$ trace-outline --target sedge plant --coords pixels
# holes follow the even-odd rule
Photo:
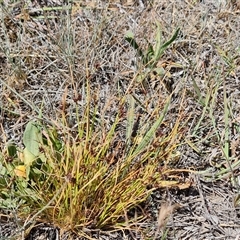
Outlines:
[[[77,127],[73,134],[68,126],[66,113],[62,111],[62,118],[58,121],[52,121],[52,124],[47,124],[40,120],[32,120],[27,123],[23,137],[24,148],[22,149],[13,144],[9,145],[1,156],[1,173],[3,177],[0,184],[1,192],[1,208],[8,208],[14,201],[17,206],[20,218],[29,220],[25,222],[23,228],[27,228],[37,220],[53,223],[65,229],[71,229],[81,233],[82,228],[113,229],[126,228],[133,222],[144,220],[144,212],[133,218],[128,218],[128,226],[126,226],[126,213],[146,200],[150,193],[157,187],[161,187],[161,180],[164,187],[167,181],[163,181],[164,171],[169,174],[167,163],[171,158],[177,146],[179,119],[170,137],[157,136],[156,131],[164,122],[171,99],[170,95],[163,106],[157,106],[155,117],[151,119],[151,125],[144,123],[135,136],[140,140],[135,142],[130,138],[134,129],[135,110],[136,104],[133,98],[124,96],[120,101],[119,109],[124,105],[129,106],[126,117],[119,112],[109,129],[99,129],[99,121],[96,108],[91,105],[91,92],[88,87],[85,107],[76,113]],[[124,119],[128,122],[124,138],[125,145],[121,144],[117,127]],[[131,105],[126,104],[131,99]],[[173,183],[169,182],[169,186]]]

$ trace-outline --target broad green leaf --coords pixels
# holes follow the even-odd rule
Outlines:
[[[15,144],[13,143],[9,143],[7,146],[8,156],[12,157],[16,157],[17,155],[17,149]]]
[[[7,168],[3,166],[1,162],[0,163],[0,176],[5,176],[8,172]]]
[[[36,125],[37,123],[33,121],[30,121],[27,125],[25,130],[24,133],[23,138],[23,142],[25,146],[26,149],[35,156],[38,156],[39,152],[39,147],[42,142],[42,136],[39,129]]]
[[[35,161],[37,157],[36,155],[32,154],[33,153],[29,151],[28,148],[26,148],[23,150],[23,154],[21,156],[22,159],[21,159],[24,163],[25,166],[31,166],[33,162],[34,161]]]

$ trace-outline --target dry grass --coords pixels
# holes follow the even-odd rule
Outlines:
[[[83,229],[134,229],[134,224],[146,221],[147,216],[145,210],[137,210],[155,189],[177,187],[181,189],[190,188],[191,180],[186,178],[187,172],[201,170],[202,179],[209,181],[220,180],[224,177],[234,180],[234,187],[239,188],[235,174],[238,164],[238,150],[237,144],[239,132],[238,82],[239,78],[239,27],[237,3],[187,1],[153,2],[142,8],[141,2],[120,4],[112,2],[102,1],[68,4],[52,8],[34,5],[26,6],[20,3],[9,3],[5,1],[1,8],[1,35],[2,41],[0,59],[2,63],[0,80],[1,92],[0,110],[1,114],[1,183],[1,208],[12,209],[23,219],[30,218],[20,227],[27,228],[35,221],[51,222],[67,230],[71,229],[83,234]],[[178,38],[158,55],[154,53],[159,39],[165,43],[180,28]],[[127,31],[133,32],[138,49],[134,49],[125,38]],[[33,130],[27,139],[26,127],[30,125]],[[198,161],[194,160],[193,155],[198,153]],[[136,213],[133,217],[130,212],[135,208]],[[154,67],[149,67],[151,59]],[[140,48],[144,54],[139,53]]]

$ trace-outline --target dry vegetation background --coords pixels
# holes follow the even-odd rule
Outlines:
[[[162,155],[163,163],[172,173],[165,175],[143,207],[147,217],[144,222],[132,226],[134,230],[110,233],[89,231],[89,235],[94,239],[240,239],[239,201],[239,158],[240,86],[240,6],[239,1],[195,0],[143,1],[76,1],[63,3],[57,1],[1,1],[0,59],[0,148],[3,153],[8,142],[13,141],[21,147],[23,134],[27,121],[40,118],[47,124],[62,122],[63,112],[67,130],[74,135],[77,130],[77,118],[76,103],[81,111],[86,101],[85,87],[88,83],[91,92],[92,106],[97,108],[96,116],[101,120],[101,126],[95,131],[108,131],[114,123],[117,113],[126,114],[126,106],[120,109],[121,96],[132,95],[136,99],[135,120],[143,129],[152,124],[155,116],[154,110],[157,105],[161,113],[167,98],[171,95],[171,101],[163,123],[155,134],[166,139]],[[137,81],[139,74],[146,71],[141,59],[125,39],[125,35],[130,29],[141,48],[147,49],[149,43],[154,44],[157,30],[156,22],[160,23],[163,41],[169,39],[179,27],[180,31],[176,40],[164,53],[158,63],[163,72],[160,76],[153,72],[149,73],[143,81]],[[123,118],[117,129],[116,145],[118,150],[124,148],[124,131],[127,120]],[[6,221],[2,226],[2,236],[9,230],[3,226],[17,226]],[[57,239],[55,229],[45,230],[53,233],[49,239]]]

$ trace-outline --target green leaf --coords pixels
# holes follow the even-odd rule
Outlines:
[[[9,143],[7,146],[8,156],[12,157],[16,157],[17,155],[17,149],[15,144],[13,143]]]
[[[128,141],[132,140],[131,139],[132,131],[133,131],[134,121],[134,112],[135,104],[135,100],[132,95],[128,95],[129,108],[128,109],[127,115],[127,119],[126,136]]]
[[[194,78],[192,78],[193,84],[194,89],[198,97],[199,101],[202,105],[202,106],[206,106],[206,99],[202,96],[201,91],[196,82]]]
[[[30,121],[27,125],[25,131],[23,135],[23,142],[27,150],[25,150],[31,153],[31,154],[35,156],[35,157],[39,155],[39,148],[41,143],[42,145],[42,136],[38,127],[37,128],[37,123],[33,121]]]
[[[158,30],[156,38],[156,43],[154,55],[154,61],[157,62],[161,56],[162,56],[164,52],[176,39],[179,33],[180,29],[180,28],[177,29],[174,34],[170,39],[171,40],[169,40],[162,45],[161,44],[161,30],[160,25],[161,24],[157,23],[158,27]]]
[[[131,32],[130,30],[126,32],[125,37],[125,38],[134,39],[134,35],[132,31]]]
[[[159,76],[164,76],[166,72],[164,68],[162,67],[156,67],[158,68],[154,68],[154,70],[157,74]]]
[[[48,142],[48,138],[47,140],[46,138],[44,144],[49,146],[50,145],[52,144],[55,150],[60,151],[62,147],[62,143],[59,139],[57,131],[55,128],[51,128],[53,129],[47,129],[47,134],[48,132],[50,142]]]
[[[24,163],[25,166],[31,166],[34,161],[36,160],[37,156],[33,154],[33,153],[28,150],[28,148],[25,148],[23,151],[23,158],[21,159]]]
[[[172,96],[169,96],[165,105],[162,113],[157,120],[150,129],[145,135],[142,140],[139,144],[134,152],[134,154],[137,154],[146,148],[146,147],[151,141],[154,137],[154,135],[156,131],[161,124],[166,114],[170,103],[171,97]]]
[[[138,55],[142,58],[144,58],[144,56],[143,52],[137,43],[134,38],[134,34],[130,31],[128,31],[125,36],[125,40],[136,50],[137,50]]]
[[[154,54],[154,60],[157,61],[158,61],[158,60],[162,53],[161,50],[162,37],[160,24],[157,21],[157,27],[156,42]]]
[[[3,166],[1,162],[0,163],[0,176],[2,176],[2,179],[0,178],[1,181],[3,178],[4,177],[6,176],[8,172],[7,168]]]
[[[143,60],[143,64],[146,65],[151,65],[152,63],[153,58],[154,54],[154,50],[152,45],[150,44],[149,43],[147,51],[144,56]]]

